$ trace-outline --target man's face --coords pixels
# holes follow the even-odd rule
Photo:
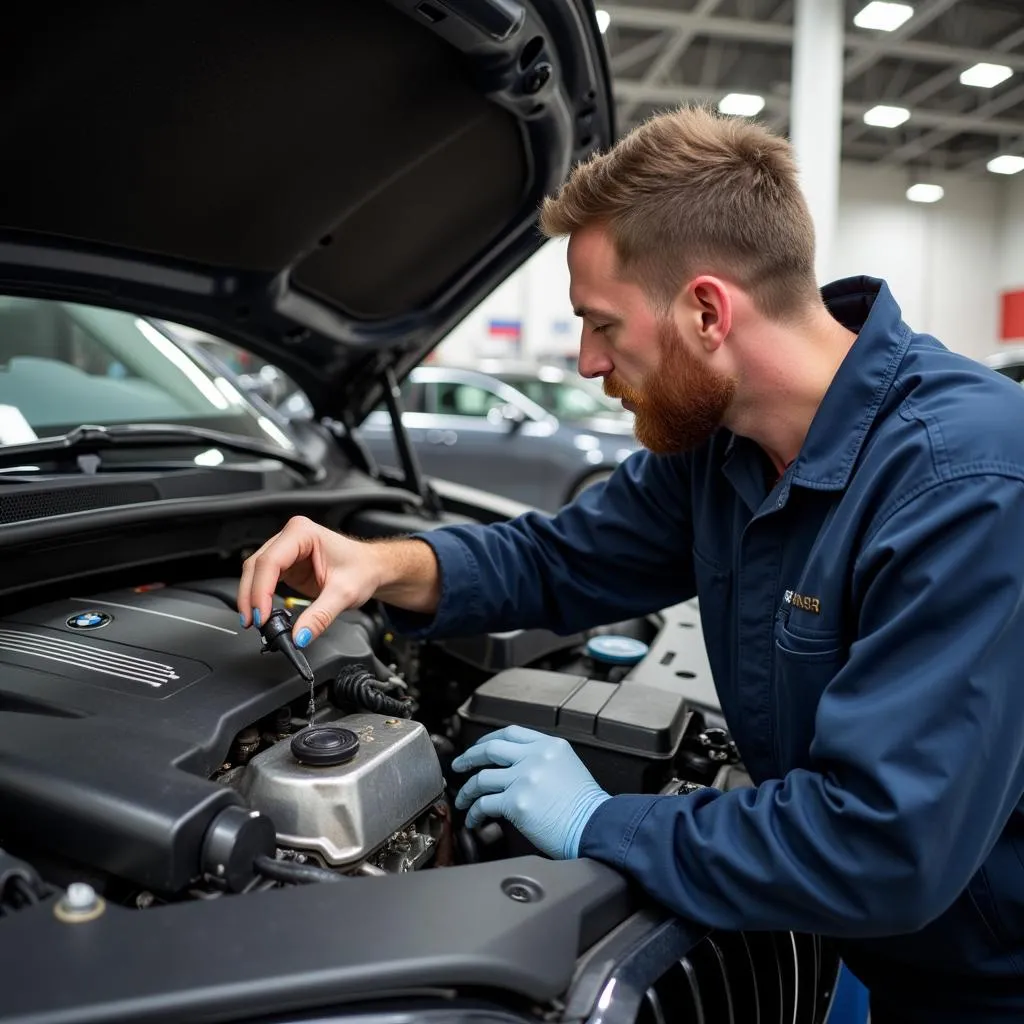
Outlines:
[[[583,321],[579,367],[582,376],[603,378],[604,390],[636,415],[634,429],[638,442],[655,453],[686,452],[704,443],[721,426],[735,391],[735,382],[712,369],[692,349],[672,318],[658,316],[651,308],[641,287],[616,276],[614,250],[603,229],[589,228],[574,234],[569,246],[570,292],[574,308]]]

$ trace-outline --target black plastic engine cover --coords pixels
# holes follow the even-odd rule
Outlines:
[[[684,695],[628,680],[612,683],[562,672],[517,668],[501,672],[477,688],[458,710],[462,725],[461,740],[467,747],[491,731],[513,723],[568,739],[599,784],[612,792],[649,792],[659,790],[668,775],[692,716]]]
[[[200,874],[200,849],[210,821],[225,808],[241,802],[238,793],[207,778],[222,765],[236,733],[307,692],[307,686],[282,655],[262,655],[258,632],[242,628],[232,602],[237,581],[206,581],[194,585],[74,596],[0,619],[0,836],[6,845],[28,844],[158,891],[177,892]],[[309,659],[318,683],[326,682],[344,661],[369,663],[371,652],[364,630],[341,621],[316,643]]]

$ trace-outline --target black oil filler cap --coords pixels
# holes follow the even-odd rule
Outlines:
[[[324,767],[340,765],[352,759],[359,750],[359,739],[355,732],[341,726],[322,725],[307,728],[298,733],[292,738],[290,748],[293,755],[299,762],[307,765]]]

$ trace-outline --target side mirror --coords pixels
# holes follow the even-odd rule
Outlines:
[[[511,403],[506,403],[500,407],[499,414],[502,422],[506,425],[510,432],[514,432],[519,429],[526,420],[526,415],[522,409],[516,405]]]
[[[493,407],[486,413],[488,421],[495,424],[504,424],[510,432],[514,432],[526,421],[527,417],[524,411],[513,403],[507,403]]]

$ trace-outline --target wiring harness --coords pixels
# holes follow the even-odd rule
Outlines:
[[[408,698],[398,698],[384,692],[383,685],[374,675],[360,665],[354,664],[343,667],[332,684],[332,700],[337,706],[350,705],[363,710],[398,718],[411,718],[415,709],[415,703]]]

